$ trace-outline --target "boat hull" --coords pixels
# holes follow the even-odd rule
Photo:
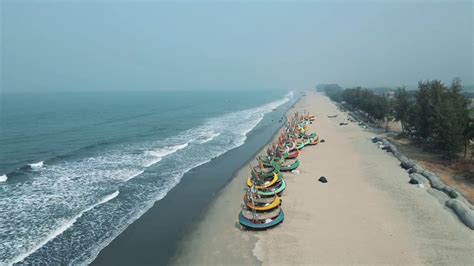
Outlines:
[[[282,209],[279,214],[276,218],[271,220],[271,221],[263,223],[254,223],[243,216],[242,211],[239,215],[239,223],[243,226],[248,229],[255,230],[263,230],[271,228],[283,222],[284,218],[284,213]]]
[[[267,188],[272,186],[279,181],[281,181],[283,178],[282,174],[280,173],[277,174],[274,174],[273,178],[270,180],[266,180],[268,181],[263,184],[259,184],[254,187],[257,189],[262,189]],[[253,177],[249,177],[247,180],[247,186],[250,187],[253,185]]]
[[[252,202],[246,202],[247,207],[256,211],[269,211],[271,210],[279,207],[281,203],[279,197],[275,197],[274,201],[268,204],[261,206],[256,206],[251,203]]]
[[[267,190],[257,190],[257,194],[261,195],[262,196],[269,196],[278,195],[282,193],[286,188],[286,184],[284,180],[281,180],[281,182],[279,186],[274,188],[275,189]]]

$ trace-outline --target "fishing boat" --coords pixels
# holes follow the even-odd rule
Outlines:
[[[266,178],[273,177],[274,173],[278,174],[280,171],[280,170],[277,164],[273,161],[270,162],[271,166],[269,167],[264,166],[262,161],[260,159],[259,161],[260,166],[254,166],[252,169],[252,176],[255,177],[259,176],[263,178]]]
[[[244,202],[246,206],[252,210],[263,212],[264,211],[269,211],[273,209],[277,208],[280,206],[281,202],[280,198],[276,195],[269,199],[270,198],[260,198],[263,200],[257,200],[257,198],[250,198],[253,196],[248,196],[248,193],[244,198]]]
[[[282,193],[286,188],[286,184],[283,178],[274,185],[270,187],[257,190],[257,192],[256,193],[261,196],[266,196],[281,195]]]
[[[277,195],[275,194],[267,196],[260,196],[256,187],[255,179],[250,188],[248,188],[244,198],[244,203],[241,211],[239,214],[239,222],[244,228],[257,230],[270,228],[282,222],[284,218],[284,215],[281,209],[281,201]]]
[[[280,171],[290,171],[294,170],[299,167],[300,163],[300,161],[296,159],[291,159],[289,160],[288,160],[283,164],[280,167]]]
[[[263,230],[268,229],[274,227],[284,221],[284,213],[280,206],[271,211],[267,212],[259,213],[255,211],[247,209],[242,210],[239,215],[239,223],[247,229],[254,230]]]
[[[274,185],[279,181],[282,180],[283,177],[281,173],[276,174],[275,172],[274,175],[272,179],[270,180],[266,180],[263,178],[256,178],[252,177],[252,176],[247,179],[247,186],[250,187],[253,185],[254,185],[256,189],[264,189],[270,187]]]
[[[260,156],[259,155],[258,160],[261,161],[264,167],[275,167],[272,163],[279,165],[285,161],[285,159],[284,157],[266,156]]]

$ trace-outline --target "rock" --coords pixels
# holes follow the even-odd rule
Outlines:
[[[425,187],[424,184],[418,184],[419,189],[420,188],[424,188]]]
[[[409,183],[412,184],[417,185],[415,184],[419,184],[419,182],[415,179],[410,179]]]
[[[325,139],[321,139],[320,142],[320,143],[324,143],[325,141]]]
[[[323,183],[327,183],[329,181],[325,178],[327,177],[321,176],[318,180]]]

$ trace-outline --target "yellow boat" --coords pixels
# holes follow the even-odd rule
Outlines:
[[[279,197],[275,197],[274,201],[267,205],[257,206],[253,205],[252,202],[248,201],[246,203],[247,206],[251,209],[258,211],[266,211],[271,210],[280,206],[281,202]]]
[[[257,186],[256,184],[255,188],[258,189],[263,189],[269,187],[273,185],[277,182],[278,182],[279,178],[278,174],[274,173],[274,175],[273,179],[269,182],[264,183],[263,185]],[[252,179],[250,176],[247,180],[247,186],[250,187],[254,184],[252,184]]]

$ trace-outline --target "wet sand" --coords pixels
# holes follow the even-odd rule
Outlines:
[[[271,230],[259,232],[242,231],[236,222],[244,192],[245,180],[249,173],[248,167],[244,167],[220,193],[207,210],[199,224],[180,242],[173,260],[173,264],[248,264],[356,264],[474,264],[474,232],[463,225],[453,213],[438,201],[436,192],[408,184],[409,177],[393,156],[370,142],[371,133],[352,123],[346,126],[338,126],[346,118],[327,97],[309,92],[292,110],[307,110],[318,116],[310,131],[314,131],[327,142],[305,148],[299,158],[301,163],[299,175],[285,174],[287,188],[282,198],[286,218],[282,224]],[[330,182],[322,184],[317,179],[324,174]],[[339,116],[333,119],[326,116],[335,114]]]

